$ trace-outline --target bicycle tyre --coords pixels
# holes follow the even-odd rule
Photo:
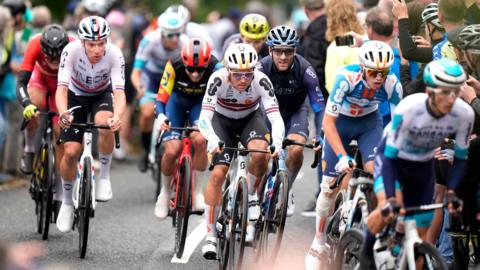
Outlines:
[[[364,236],[363,232],[356,228],[353,228],[346,231],[342,236],[335,250],[334,259],[333,257],[334,265],[333,269],[354,269],[356,265],[360,262],[360,254],[363,244],[364,240]]]
[[[227,235],[227,231],[229,227],[230,219],[230,214],[228,213],[229,193],[228,188],[230,184],[230,176],[231,175],[227,174],[222,193],[223,195],[221,207],[219,214],[218,222],[221,222],[222,226],[221,230],[217,232],[217,256],[219,260],[219,270],[226,270],[228,266],[229,252],[229,238]]]
[[[44,175],[43,181],[45,184],[45,189],[42,195],[42,199],[44,200],[44,222],[42,236],[43,241],[48,239],[49,229],[50,223],[52,222],[53,204],[53,196],[54,180],[55,182],[54,175],[54,149],[52,144],[46,144],[44,149],[46,149],[45,157],[46,157],[43,163],[43,177]]]
[[[177,212],[176,216],[175,251],[177,258],[181,258],[183,254],[184,250],[188,227],[188,221],[190,212],[191,204],[191,183],[192,177],[191,166],[191,162],[190,158],[184,158],[180,166],[179,191],[177,199],[175,211]]]
[[[423,254],[426,259],[422,269],[448,270],[448,268],[443,258],[437,249],[432,245],[429,243],[424,242],[420,243],[415,243],[414,248],[415,257],[418,258],[418,253]],[[427,267],[425,266],[428,265]]]
[[[78,219],[79,243],[80,258],[85,258],[87,248],[89,227],[89,222],[91,211],[91,204],[92,200],[91,196],[92,186],[92,167],[90,158],[86,157],[85,160],[83,169],[82,174],[80,180],[78,184],[80,185],[79,190]]]
[[[236,189],[234,192],[232,200],[234,204],[231,217],[231,227],[229,243],[229,258],[228,269],[241,269],[242,265],[245,245],[246,228],[247,224],[248,200],[248,190],[245,177],[241,177],[237,183]]]
[[[162,185],[162,180],[161,165],[163,153],[163,147],[160,145],[156,150],[155,164],[154,169],[153,175],[154,181],[156,185],[155,194],[155,198],[156,200],[161,191]]]
[[[273,265],[279,252],[283,236],[285,226],[288,203],[288,192],[289,194],[288,178],[285,171],[279,171],[277,173],[271,197],[265,215],[263,226],[261,245],[261,253],[262,261],[267,265]],[[273,244],[269,249],[269,235],[272,230],[276,235]]]

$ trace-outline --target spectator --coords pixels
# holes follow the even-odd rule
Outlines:
[[[326,39],[331,43],[328,47],[325,68],[325,79],[327,91],[331,92],[334,83],[337,69],[348,64],[358,63],[358,48],[347,46],[338,46],[335,40],[337,36],[342,37],[350,32],[354,32],[361,35],[364,35],[364,30],[357,18],[356,13],[356,5],[350,0],[336,0],[331,2],[327,6],[327,26]]]
[[[465,7],[462,1],[454,0],[440,0],[438,3],[438,14],[439,20],[441,24],[444,28],[446,32],[452,31],[456,28],[463,26],[464,24]],[[443,41],[434,46],[433,51],[433,59],[435,60],[444,57],[454,60],[456,59],[455,53],[452,45],[448,41],[445,35]]]
[[[0,75],[0,157],[2,152],[6,136],[8,124],[8,119],[7,102],[12,98],[7,95],[9,94],[5,89],[7,86],[7,84],[12,81],[4,78],[11,76],[9,65],[10,59],[10,53],[12,48],[13,42],[13,33],[11,27],[11,16],[9,11],[5,6],[0,6]]]
[[[467,25],[474,24],[480,24],[480,1],[476,0],[463,0],[464,4],[466,8],[466,12],[465,16]]]
[[[32,23],[32,27],[36,29],[35,33],[38,33],[42,31],[44,27],[51,23],[51,13],[48,7],[43,5],[39,6],[37,6],[32,8],[32,12],[33,18]]]

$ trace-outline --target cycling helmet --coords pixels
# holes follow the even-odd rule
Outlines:
[[[179,33],[183,32],[184,28],[184,24],[182,20],[179,15],[180,14],[174,13],[163,13],[158,17],[157,22],[158,28],[160,29],[162,33],[167,33],[165,34],[174,33]]]
[[[443,87],[459,88],[466,82],[467,76],[463,69],[459,64],[454,61],[450,60],[446,58],[441,59],[432,61],[426,65],[423,76],[423,79],[426,85],[432,87],[445,86]]]
[[[86,11],[90,13],[94,13],[102,15],[102,16],[106,14],[108,10],[109,6],[109,2],[106,0],[83,0],[83,5]]]
[[[225,54],[225,61],[228,68],[240,70],[244,70],[253,69],[257,63],[258,59],[258,56],[256,51],[251,45],[243,43],[236,43],[238,44],[233,44],[228,47]]]
[[[281,25],[274,28],[269,32],[267,40],[267,45],[270,46],[284,46],[295,47],[298,45],[299,39],[298,35],[296,30],[290,27],[285,25]]]
[[[432,24],[436,27],[443,30],[444,28],[441,24],[438,17],[438,4],[436,3],[429,3],[424,9],[421,15],[423,23],[427,23],[428,22]]]
[[[6,7],[10,10],[12,16],[14,16],[18,14],[25,14],[27,8],[24,0],[3,0],[2,5]]]
[[[110,27],[108,23],[104,18],[97,16],[90,16],[82,19],[79,24],[78,33],[80,39],[93,41],[107,39],[110,34]]]
[[[42,52],[46,55],[51,58],[59,58],[61,54],[64,47],[69,43],[69,39],[67,33],[63,27],[57,24],[52,24],[46,28],[41,37],[40,42]]]
[[[359,57],[359,62],[365,67],[371,69],[377,69],[379,70],[389,68],[391,67],[394,61],[394,54],[392,48],[386,43],[379,41],[373,40],[364,43],[360,48]]]
[[[457,39],[458,41],[458,46],[460,49],[475,53],[480,53],[480,24],[473,24],[475,25],[471,25],[464,27],[459,34]]]
[[[191,38],[183,47],[181,53],[182,60],[185,66],[204,67],[208,65],[211,57],[211,49],[207,42],[201,39],[197,38]]]
[[[169,6],[165,11],[165,13],[173,13],[178,14],[178,15],[181,19],[184,25],[190,21],[191,17],[190,12],[185,6],[181,5],[171,5],[173,6]]]
[[[239,25],[241,35],[247,38],[257,40],[266,37],[269,31],[269,25],[267,19],[263,15],[252,13],[243,17]]]

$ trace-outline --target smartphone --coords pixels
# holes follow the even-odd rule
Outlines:
[[[337,36],[335,37],[335,41],[337,46],[347,46],[354,45],[354,39],[352,35],[344,35],[342,36]]]

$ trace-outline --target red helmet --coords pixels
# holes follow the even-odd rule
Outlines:
[[[191,38],[183,47],[181,53],[182,60],[185,66],[198,67],[204,67],[208,65],[211,58],[211,49],[208,43],[204,40],[197,38]]]

